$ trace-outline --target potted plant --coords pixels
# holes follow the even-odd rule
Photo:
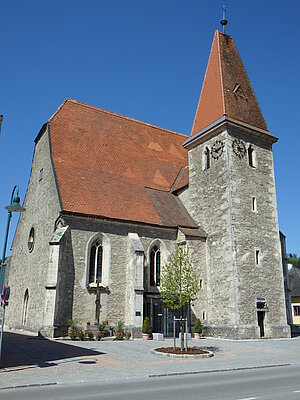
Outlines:
[[[106,323],[102,322],[98,324],[98,340],[101,340],[105,335],[105,331],[104,333],[105,328],[105,324]]]
[[[68,336],[69,336],[71,340],[76,340],[78,335],[78,329],[76,321],[72,319],[71,319],[67,321],[68,325]]]
[[[193,329],[194,334],[194,338],[196,339],[200,339],[200,336],[202,332],[202,325],[200,320],[198,319],[196,319],[195,325]]]
[[[152,333],[152,329],[150,323],[149,317],[145,317],[144,322],[143,320],[142,331],[142,336],[143,340],[149,340]]]
[[[86,332],[86,336],[87,340],[91,340],[90,341],[94,340],[94,334],[91,330],[87,329]]]
[[[116,340],[123,340],[124,338],[125,333],[124,330],[124,325],[123,321],[119,320],[117,323],[115,331]]]
[[[126,329],[125,332],[125,336],[126,340],[130,340],[131,336],[131,334],[130,330]]]
[[[82,341],[86,340],[86,331],[82,329],[81,328],[78,332],[78,335],[77,336],[80,341]]]

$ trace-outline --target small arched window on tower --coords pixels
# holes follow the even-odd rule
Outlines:
[[[208,147],[206,147],[204,151],[203,162],[203,163],[204,168],[202,169],[206,170],[210,168],[210,151]]]
[[[103,249],[102,245],[100,241],[96,241],[91,247],[90,251],[89,268],[89,284],[96,284],[97,280],[98,278],[100,284],[102,281],[102,275],[103,253]]]
[[[252,145],[249,145],[248,150],[248,162],[250,167],[255,168],[256,166],[256,156],[254,148],[253,149]]]
[[[160,286],[160,279],[161,259],[161,253],[157,245],[154,245],[151,250],[150,253],[150,286]]]

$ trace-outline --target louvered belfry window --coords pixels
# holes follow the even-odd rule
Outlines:
[[[98,242],[94,243],[91,247],[90,254],[89,276],[89,283],[96,283],[98,278],[100,283],[102,282],[102,275],[103,253],[103,249],[102,244],[97,241]]]

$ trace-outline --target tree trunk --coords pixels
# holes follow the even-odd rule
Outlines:
[[[181,338],[181,350],[183,353],[184,347],[184,328],[183,313],[183,309],[181,306],[180,313],[180,322]]]

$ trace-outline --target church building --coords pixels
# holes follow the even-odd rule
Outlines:
[[[168,130],[73,100],[67,99],[41,128],[36,138],[30,178],[24,202],[25,212],[21,214],[13,243],[9,279],[11,294],[6,320],[6,328],[21,328],[53,337],[66,333],[68,320],[73,319],[83,326],[95,320],[95,303],[97,288],[100,293],[100,321],[107,319],[112,323],[122,320],[135,337],[140,337],[143,318],[148,315],[154,332],[163,333],[165,337],[172,335],[174,311],[165,307],[160,299],[160,272],[177,245],[188,247],[193,267],[199,278],[199,295],[188,311],[190,328],[198,317],[203,325],[205,335],[236,339],[290,337],[290,329],[287,323],[275,188],[272,146],[277,140],[269,131],[232,37],[217,30],[214,36],[201,93],[190,136]]]

